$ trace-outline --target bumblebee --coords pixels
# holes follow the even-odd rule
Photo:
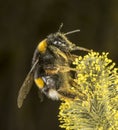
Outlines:
[[[80,31],[79,30],[75,30],[67,33],[62,33],[59,31],[53,34],[48,35],[47,38],[46,38],[40,42],[36,48],[33,56],[31,69],[26,77],[19,91],[17,102],[19,108],[22,106],[23,102],[30,90],[34,81],[36,85],[39,89],[41,93],[46,95],[47,97],[52,99],[53,100],[58,100],[62,97],[73,98],[76,96],[71,93],[72,92],[67,91],[67,88],[71,87],[72,78],[71,75],[71,71],[76,71],[71,66],[74,57],[75,59],[76,55],[72,54],[71,52],[75,50],[78,50],[89,51],[89,50],[82,47],[77,46],[71,42],[67,39],[66,35],[76,32]]]

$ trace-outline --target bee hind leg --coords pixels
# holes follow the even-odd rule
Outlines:
[[[70,92],[58,90],[58,92],[62,97],[71,99],[75,99],[77,95],[75,94],[73,94]]]

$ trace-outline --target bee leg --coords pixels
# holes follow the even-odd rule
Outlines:
[[[81,93],[73,94],[70,92],[64,91],[60,91],[59,89],[58,93],[62,96],[59,98],[63,97],[61,98],[73,99],[71,100],[78,99],[84,101],[88,100],[87,99],[87,96],[86,95]]]
[[[76,71],[76,68],[72,68],[67,66],[58,66],[57,64],[58,71],[62,73],[63,73],[71,71]]]
[[[63,97],[71,99],[75,99],[77,95],[75,94],[73,94],[70,92],[59,90],[58,89],[58,93]]]
[[[82,51],[91,52],[91,50],[89,50],[89,49],[78,46],[75,46],[71,48],[71,51],[79,50]]]
[[[60,69],[55,66],[49,65],[51,66],[48,66],[44,67],[45,73],[48,74],[52,74],[50,75],[58,73],[59,70]]]
[[[40,102],[43,102],[44,98],[44,96],[40,90],[38,92],[38,97],[40,98]]]
[[[63,53],[60,49],[56,48],[58,47],[50,46],[50,49],[55,53],[57,57],[61,56],[62,57],[66,60],[64,61],[68,61],[68,59],[65,53]]]

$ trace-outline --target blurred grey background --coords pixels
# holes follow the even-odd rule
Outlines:
[[[39,42],[43,39],[49,34],[57,31],[63,21],[64,25],[61,32],[67,32],[76,29],[82,30],[78,33],[74,34],[68,36],[70,40],[80,46],[95,50],[100,52],[104,51],[110,53],[109,56],[111,58],[118,64],[118,60],[117,56],[118,52],[118,1],[116,0],[69,0],[18,0],[0,0],[0,130],[60,130],[59,126],[58,128],[59,123],[57,115],[59,110],[58,109],[60,102],[52,101],[46,98],[45,97],[44,102],[40,103],[36,86],[34,84],[31,90],[21,109],[18,109],[16,103],[18,91],[25,77],[29,70],[32,57],[34,50]]]

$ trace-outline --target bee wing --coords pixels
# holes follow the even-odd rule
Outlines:
[[[38,60],[36,60],[36,61],[32,67],[30,71],[26,77],[19,91],[18,98],[17,97],[17,102],[18,108],[21,108],[24,100],[29,92],[32,86],[34,78],[34,71],[38,63]]]

